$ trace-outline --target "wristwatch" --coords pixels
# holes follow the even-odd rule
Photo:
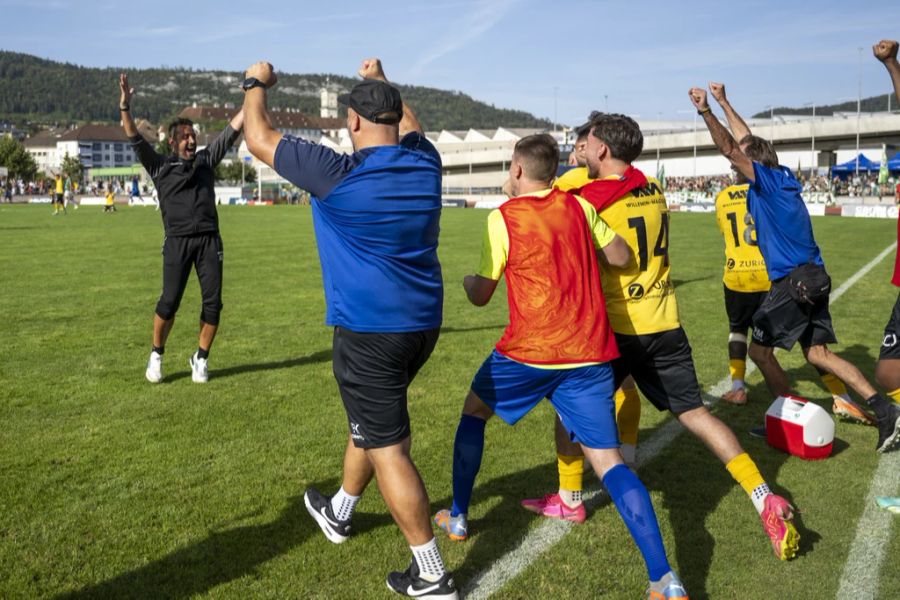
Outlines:
[[[247,77],[243,82],[241,86],[244,91],[247,91],[254,88],[259,87],[266,88],[267,86],[261,81],[254,77]]]

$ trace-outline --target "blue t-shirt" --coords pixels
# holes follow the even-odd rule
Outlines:
[[[370,147],[349,155],[291,136],[284,136],[275,151],[274,168],[282,177],[312,194],[313,219],[322,270],[326,304],[326,324],[361,332],[409,332],[435,328],[441,326],[443,295],[442,275],[437,253],[441,200],[441,159],[435,147],[422,135],[410,132],[398,145]]]
[[[755,224],[759,249],[766,263],[769,279],[774,281],[787,275],[797,266],[808,263],[824,265],[819,248],[815,242],[810,216],[801,196],[802,186],[788,168],[781,166],[772,169],[754,161],[754,180],[750,185],[747,200],[748,209]]]

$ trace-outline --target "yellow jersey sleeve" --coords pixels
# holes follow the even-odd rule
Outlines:
[[[488,216],[484,232],[480,262],[476,274],[491,280],[499,280],[506,267],[509,249],[509,237],[505,222],[499,209],[493,209]]]
[[[725,263],[723,275],[723,282],[727,288],[734,291],[747,293],[766,291],[770,288],[765,262],[758,247],[754,223],[746,205],[748,184],[728,186],[716,196],[716,218],[718,226],[723,236],[725,248]]]
[[[587,167],[576,167],[567,171],[555,180],[553,187],[562,191],[567,191],[579,189],[593,180],[588,177],[588,171]]]
[[[669,255],[669,215],[665,198],[660,185],[656,179],[648,177],[648,185],[629,193],[602,210],[599,215],[615,233],[622,237],[629,246],[635,258],[626,268],[604,269],[601,273],[602,283],[610,324],[616,333],[630,335],[645,335],[671,330],[680,326],[674,287],[670,278]]]
[[[588,226],[591,232],[593,243],[597,249],[602,249],[613,241],[616,234],[598,214],[592,205],[586,200],[576,195],[575,197],[578,201],[584,211]]]

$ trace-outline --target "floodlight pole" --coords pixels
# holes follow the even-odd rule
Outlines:
[[[554,89],[554,132],[557,131],[558,114],[558,110],[557,97],[558,87],[554,85],[553,91]]]
[[[656,170],[657,176],[659,172],[660,160],[660,152],[661,120],[662,112],[657,112],[657,130],[656,134],[657,138],[656,161]]]
[[[811,153],[810,176],[812,177],[817,169],[816,170],[815,151],[815,123],[816,107],[815,102],[809,102],[803,106],[812,106],[812,118],[810,122],[811,136]]]
[[[697,129],[696,125],[697,121],[697,111],[691,111],[694,113],[693,118],[693,177],[696,177],[697,173]]]
[[[861,105],[862,81],[862,54],[863,48],[858,46],[859,63],[858,76],[858,90],[857,113],[856,144],[856,166],[855,170],[857,177],[859,173],[860,138],[860,127]]]

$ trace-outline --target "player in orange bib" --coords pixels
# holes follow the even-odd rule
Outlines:
[[[599,114],[592,119],[586,154],[589,176],[596,180],[581,189],[580,194],[593,205],[602,219],[628,243],[636,257],[629,267],[601,273],[608,314],[621,355],[613,364],[616,383],[629,375],[633,377],[642,393],[657,409],[670,411],[684,427],[703,441],[750,497],[760,516],[776,556],[784,560],[792,558],[798,549],[799,535],[792,522],[793,510],[787,500],[771,492],[752,459],[743,449],[732,431],[703,405],[687,337],[679,321],[674,287],[670,279],[669,246],[669,215],[665,198],[658,181],[646,176],[630,164],[640,155],[643,145],[643,136],[636,122],[625,115]],[[577,454],[577,446],[562,447],[557,435],[557,453]]]

